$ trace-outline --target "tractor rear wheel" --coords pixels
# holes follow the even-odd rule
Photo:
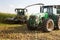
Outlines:
[[[49,32],[53,30],[54,28],[54,23],[52,19],[46,19],[48,20],[44,20],[43,25],[44,25],[43,30],[44,31]]]
[[[59,16],[57,24],[57,28],[60,29],[60,18]]]

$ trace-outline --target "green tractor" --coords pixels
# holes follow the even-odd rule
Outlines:
[[[30,30],[34,30],[39,28],[43,30],[44,31],[49,32],[54,30],[55,29],[60,29],[60,5],[42,5],[44,6],[40,6],[40,8],[39,12],[40,10],[39,14],[36,10],[37,13],[32,13],[29,18],[27,22],[27,28]]]

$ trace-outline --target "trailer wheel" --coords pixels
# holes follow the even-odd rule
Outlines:
[[[44,31],[48,32],[53,31],[54,27],[54,23],[52,19],[46,19],[48,20],[44,20],[43,25],[43,31]]]
[[[60,16],[58,19],[57,25],[58,24],[57,26],[59,30],[60,28]]]

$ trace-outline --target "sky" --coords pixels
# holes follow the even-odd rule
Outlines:
[[[28,5],[39,3],[44,3],[46,5],[60,5],[60,0],[0,0],[0,12],[13,13],[15,13],[14,9],[17,8],[23,8]]]

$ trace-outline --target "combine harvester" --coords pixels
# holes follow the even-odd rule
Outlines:
[[[32,13],[29,17],[29,19],[27,21],[27,28],[30,30],[40,29],[39,28],[44,31],[47,32],[53,31],[55,29],[60,29],[60,5],[42,5],[41,7],[40,5],[40,10],[39,11],[41,12],[37,12],[36,10],[36,13]],[[34,6],[34,5],[33,4],[33,6]]]
[[[5,19],[6,23],[25,23],[26,22],[26,18],[25,13],[28,11],[26,9],[22,8],[16,8],[15,11],[17,13],[16,17],[9,18]]]

